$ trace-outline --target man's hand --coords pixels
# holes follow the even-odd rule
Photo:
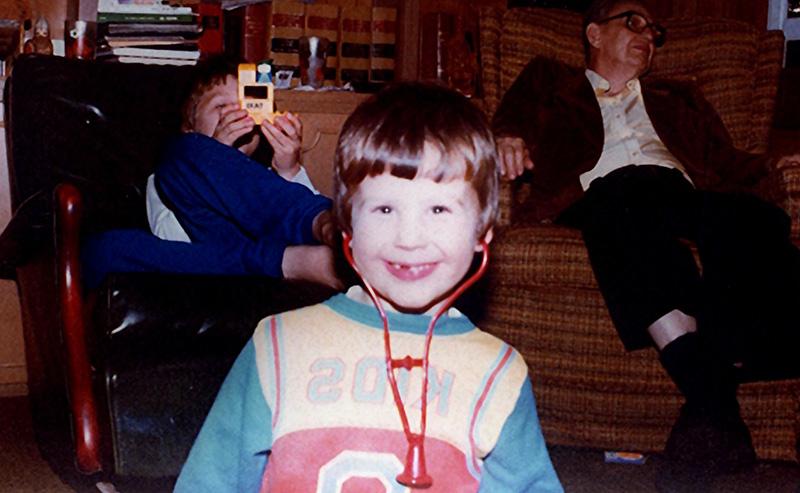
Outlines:
[[[299,117],[291,112],[275,117],[273,123],[264,120],[261,124],[261,129],[264,135],[274,150],[272,165],[275,171],[285,179],[290,180],[300,171],[300,156],[302,137],[302,123]]]
[[[314,219],[312,225],[312,230],[314,238],[318,241],[333,248],[338,248],[338,237],[336,233],[336,225],[332,214],[328,209],[319,213]]]
[[[282,261],[282,271],[285,279],[306,280],[327,285],[340,291],[344,287],[342,281],[336,276],[334,256],[332,249],[325,245],[299,245],[297,246],[290,246],[285,249]]]
[[[781,169],[791,165],[792,166],[800,166],[800,154],[794,154],[792,155],[787,155],[782,157],[777,160],[775,167],[777,169]]]
[[[527,147],[523,139],[518,137],[498,137],[496,141],[501,175],[509,179],[513,179],[521,175],[525,169],[530,170],[534,168],[534,164],[530,158]]]

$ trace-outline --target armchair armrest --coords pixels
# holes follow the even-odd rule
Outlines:
[[[784,208],[790,216],[792,237],[796,242],[800,240],[800,165],[791,165],[780,169],[781,182],[786,193],[785,200],[783,204]]]
[[[791,237],[796,243],[800,243],[800,165],[790,164],[779,168],[774,168],[770,173],[760,184],[756,193],[763,198],[777,205],[785,210],[790,217],[791,221]]]
[[[80,229],[82,210],[82,201],[80,192],[74,185],[63,183],[55,188],[56,214],[57,273],[58,293],[61,309],[62,332],[66,353],[68,393],[72,418],[77,468],[83,473],[88,474],[98,472],[102,469],[100,457],[100,442],[97,407],[92,388],[92,381],[87,344],[87,337],[80,269]]]

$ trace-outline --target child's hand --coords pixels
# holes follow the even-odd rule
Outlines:
[[[212,137],[224,144],[232,146],[239,138],[246,135],[251,132],[255,124],[253,120],[245,110],[241,109],[238,103],[223,106],[220,110],[220,114],[219,119],[213,133]],[[239,150],[249,156],[253,153],[259,144],[260,138],[258,133],[254,132],[252,138],[246,143],[238,147]]]
[[[302,138],[302,122],[298,115],[289,112],[275,117],[273,123],[264,120],[261,124],[261,128],[264,135],[273,148],[274,152],[272,165],[276,172],[285,179],[290,180],[300,171],[300,162],[299,162]]]
[[[343,289],[343,282],[336,276],[334,256],[332,249],[324,245],[298,245],[285,248],[282,263],[282,270],[284,278],[289,279],[306,280],[323,284],[338,290]]]
[[[241,109],[236,95],[225,91],[223,86],[219,86],[201,97],[193,111],[191,130],[213,138],[224,144],[232,146],[236,140],[252,131],[254,123],[245,110]],[[260,138],[255,132],[253,138],[245,144],[239,147],[239,150],[250,156],[258,145]]]

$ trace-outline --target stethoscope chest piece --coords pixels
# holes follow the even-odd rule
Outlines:
[[[408,441],[409,445],[406,456],[405,467],[403,471],[396,479],[402,485],[412,488],[422,489],[429,488],[433,483],[432,477],[427,474],[424,448],[423,443],[424,437],[418,434],[412,434]]]

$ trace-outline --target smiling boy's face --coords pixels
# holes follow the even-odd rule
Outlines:
[[[462,179],[439,183],[427,178],[419,177],[409,180],[384,173],[374,177],[368,177],[360,183],[352,201],[352,252],[356,267],[382,298],[398,311],[419,312],[430,311],[447,296],[465,275],[471,264],[475,252],[480,250],[478,231],[480,208],[476,192],[468,182]],[[426,148],[423,160],[423,169],[428,168],[429,160],[441,158],[437,151]],[[487,232],[486,241],[490,240],[492,234]]]

